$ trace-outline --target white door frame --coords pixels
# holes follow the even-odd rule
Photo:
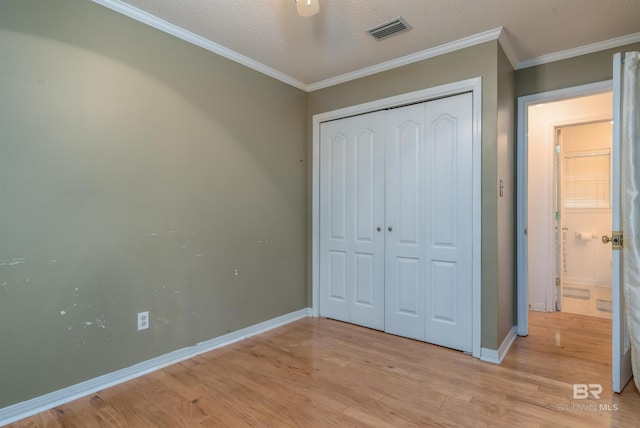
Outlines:
[[[473,308],[473,336],[472,355],[480,359],[481,345],[481,165],[481,144],[482,80],[480,76],[470,79],[399,95],[318,114],[313,116],[312,141],[312,312],[312,316],[318,317],[320,297],[319,291],[320,217],[319,213],[320,133],[320,123],[328,121],[366,113],[378,110],[421,102],[471,91],[473,95],[473,198],[473,248],[472,252],[473,292],[472,302]]]
[[[528,289],[528,249],[527,230],[528,220],[527,216],[528,206],[528,107],[537,104],[564,100],[606,92],[612,90],[612,80],[600,82],[519,97],[517,111],[517,195],[517,313],[517,334],[521,336],[528,336],[528,312],[529,308]],[[552,296],[554,285],[551,281],[548,296]]]

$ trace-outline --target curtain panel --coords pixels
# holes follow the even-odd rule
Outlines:
[[[636,386],[640,391],[640,130],[640,111],[637,106],[640,102],[640,52],[627,52],[624,57],[622,90],[621,139],[621,200],[622,228],[624,235],[623,266],[622,273],[626,303],[626,312],[631,348],[632,369]]]

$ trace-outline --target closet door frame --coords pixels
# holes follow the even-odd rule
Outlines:
[[[319,318],[319,304],[320,300],[319,279],[320,231],[319,223],[320,217],[320,191],[319,187],[320,165],[320,123],[398,106],[427,101],[472,91],[473,125],[472,137],[473,151],[473,202],[473,229],[472,274],[473,334],[472,356],[480,359],[481,349],[481,128],[482,96],[481,90],[482,80],[480,76],[470,79],[373,101],[314,115],[312,119],[313,123],[312,134],[313,140],[312,145],[312,302],[311,315]]]

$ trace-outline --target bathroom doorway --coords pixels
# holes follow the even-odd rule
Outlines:
[[[602,235],[591,227],[582,226],[568,233],[562,230],[562,212],[558,189],[559,165],[560,159],[557,147],[558,132],[562,139],[573,132],[589,134],[589,125],[598,124],[603,127],[608,126],[611,133],[611,124],[613,99],[611,90],[605,90],[592,94],[582,94],[575,97],[529,105],[527,109],[528,123],[527,129],[528,143],[527,157],[528,183],[524,191],[527,195],[527,257],[528,307],[532,310],[551,312],[556,310],[568,301],[563,303],[561,286],[566,263],[563,263],[561,247],[563,236],[572,243],[580,244],[593,250],[600,241],[593,238],[579,242],[575,242],[575,232],[585,233],[580,238],[589,233],[598,236]],[[573,161],[572,167],[579,166],[590,167],[592,159],[588,157],[570,157]],[[581,155],[580,148],[567,151],[568,156]],[[584,293],[569,290],[572,296],[586,297]],[[602,233],[606,235],[611,229],[610,223]],[[607,246],[600,243],[604,252]],[[579,175],[574,169],[575,179]],[[571,143],[573,147],[581,143]],[[597,157],[600,161],[605,157]],[[573,205],[581,203],[573,201]],[[607,221],[611,221],[610,213]]]
[[[610,120],[571,124],[555,128],[555,155],[556,233],[556,291],[555,295],[556,309],[564,312],[610,319],[612,310],[611,291],[612,256],[607,239],[611,225],[611,162],[612,124]]]

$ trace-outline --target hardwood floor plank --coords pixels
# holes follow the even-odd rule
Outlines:
[[[632,381],[620,395],[611,391],[611,320],[561,313],[530,312],[530,336],[518,338],[501,365],[483,362],[460,352],[328,319],[304,319],[196,357],[12,424],[13,428],[36,427],[247,427],[265,426],[290,427],[397,427],[401,426],[548,427],[633,427],[640,421],[640,396]],[[603,390],[600,399],[580,400],[573,398],[573,383],[602,384]]]
[[[28,428],[59,428],[64,426],[60,423],[51,410],[49,410],[38,414],[34,416],[29,418],[10,425],[11,427]]]

